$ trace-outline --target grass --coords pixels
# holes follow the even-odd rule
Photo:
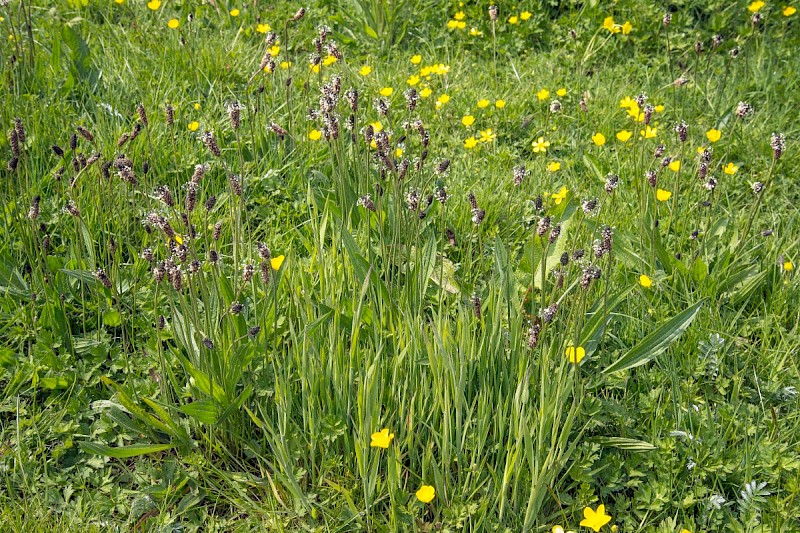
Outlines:
[[[0,105],[3,218],[0,243],[0,480],[0,525],[12,531],[93,530],[526,531],[589,530],[579,523],[602,503],[611,519],[602,531],[790,531],[798,529],[798,326],[796,145],[798,16],[777,5],[677,3],[667,26],[660,5],[630,2],[501,8],[495,22],[483,4],[443,9],[437,2],[311,2],[301,18],[295,5],[102,2],[14,0],[1,9],[0,67],[6,96]],[[432,501],[416,496],[424,484],[436,490]]]

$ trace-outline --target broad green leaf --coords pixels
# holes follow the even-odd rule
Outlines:
[[[121,459],[161,452],[172,448],[176,445],[170,444],[135,444],[114,448],[100,443],[88,442],[78,442],[79,446],[87,453],[106,456]]]
[[[103,313],[103,321],[104,325],[111,327],[115,327],[119,326],[122,322],[121,315],[119,311],[111,309]]]
[[[645,338],[632,349],[616,361],[604,369],[603,373],[619,372],[640,366],[649,362],[665,351],[672,343],[679,338],[693,321],[705,301],[701,300],[673,317]]]
[[[211,399],[202,399],[180,407],[179,410],[201,423],[208,425],[212,425],[217,422],[218,414],[215,402]]]
[[[612,447],[624,450],[633,451],[648,451],[657,450],[656,446],[645,441],[634,439],[618,437],[605,437],[604,436],[589,438],[588,440],[599,444],[606,447]]]

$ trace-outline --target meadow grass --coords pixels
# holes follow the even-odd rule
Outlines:
[[[57,2],[0,1],[2,100],[0,105],[3,219],[0,247],[0,477],[0,523],[4,530],[549,531],[800,531],[798,407],[797,157],[798,16],[790,5],[734,2],[609,2],[515,5],[367,1],[290,3],[66,0]]]

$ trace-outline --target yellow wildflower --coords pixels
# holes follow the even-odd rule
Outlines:
[[[369,75],[372,71],[372,67],[368,65],[363,65],[359,70],[358,72],[360,75],[365,77]]]
[[[556,172],[561,169],[561,165],[560,162],[556,162],[554,161],[547,164],[547,171],[552,172]]]
[[[498,109],[503,109],[506,105],[506,104],[505,100],[501,99],[499,99],[495,101],[495,107]]]
[[[419,501],[423,503],[429,503],[434,499],[435,495],[435,490],[433,486],[425,485],[423,484],[420,488],[416,493],[416,496]]]
[[[589,507],[584,508],[584,518],[580,523],[581,526],[587,527],[593,529],[595,533],[599,532],[601,528],[611,520],[611,516],[605,513],[605,509],[603,504],[601,504],[597,507],[597,511],[593,510]]]
[[[512,16],[508,19],[508,23],[512,25],[514,25],[518,24],[519,20],[520,19],[516,16]]]
[[[256,31],[259,33],[265,34],[271,30],[271,28],[269,24],[263,23],[257,24]]]
[[[665,202],[669,200],[672,196],[672,192],[662,189],[658,188],[656,192],[656,199],[661,202]]]
[[[377,432],[371,434],[371,440],[370,447],[377,447],[387,449],[394,437],[394,433],[390,433],[389,429],[385,428]]]
[[[627,130],[621,130],[616,134],[616,138],[620,141],[622,142],[626,142],[631,138],[632,134],[632,132]]]
[[[721,131],[713,128],[706,132],[706,136],[708,140],[712,143],[719,141],[721,137]]]
[[[553,199],[556,205],[560,205],[567,196],[569,191],[566,186],[562,186],[558,192],[551,195],[551,199]]]
[[[598,146],[602,146],[605,144],[606,140],[605,136],[601,133],[597,132],[591,137],[593,142]]]
[[[729,162],[728,164],[723,167],[723,172],[726,174],[730,175],[734,175],[737,171],[739,167],[734,164],[733,162]]]
[[[528,11],[523,11],[519,16],[522,21],[527,21],[533,15]]]
[[[280,270],[281,267],[284,262],[285,258],[284,254],[279,256],[271,258],[270,262],[271,266],[272,269],[276,271]]]
[[[475,120],[474,116],[470,115],[466,115],[464,116],[463,116],[461,121],[464,126],[468,127],[474,124]]]
[[[410,60],[412,64],[418,65],[417,64],[421,63],[422,59],[421,55],[417,54],[418,55],[413,55]]]
[[[380,90],[380,94],[385,97],[389,97],[393,94],[393,90],[394,91],[392,87],[385,87]]]
[[[648,125],[646,127],[645,125],[645,130],[640,130],[640,136],[642,136],[647,139],[656,137],[657,133],[657,128],[653,128]]]
[[[465,139],[463,144],[465,149],[471,149],[477,146],[478,142],[476,138],[472,136],[466,139]]]
[[[482,109],[488,107],[490,103],[488,99],[479,99],[477,103],[477,107]]]
[[[539,90],[536,94],[539,101],[543,101],[548,99],[550,95],[550,92],[546,88],[542,88],[544,89]]]
[[[574,364],[579,364],[585,356],[585,349],[579,345],[577,348],[573,346],[568,346],[566,349],[566,355],[569,361]]]
[[[674,160],[669,163],[668,168],[674,172],[678,172],[680,170],[681,166],[681,161],[679,160]]]
[[[238,17],[240,13],[240,10],[238,9],[233,9],[228,13],[233,17]]]
[[[171,29],[176,29],[178,28],[180,23],[179,23],[178,19],[173,18],[168,21],[167,26]]]
[[[752,2],[752,3],[748,5],[748,9],[749,11],[754,13],[759,11],[765,4],[766,3],[760,0],[757,0]]]
[[[147,3],[147,7],[152,10],[158,10],[161,6],[161,1],[159,0],[152,0]]]
[[[322,132],[316,129],[312,129],[308,134],[308,138],[313,141],[317,141],[321,138],[322,134]]]
[[[187,127],[190,131],[194,132],[198,130],[199,126],[199,122],[195,121],[191,121],[193,122],[188,123]]]
[[[532,143],[533,151],[535,153],[546,153],[547,149],[550,145],[549,141],[545,141],[543,137],[539,137],[537,140]]]

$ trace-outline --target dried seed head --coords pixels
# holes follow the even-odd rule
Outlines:
[[[715,34],[712,39],[712,48],[716,48],[720,45],[721,45],[724,40],[723,36],[719,34]]]
[[[55,155],[59,157],[63,157],[64,156],[64,152],[62,148],[61,147],[57,145],[52,145],[52,150],[55,154]]]
[[[213,131],[205,131],[200,135],[200,140],[204,143],[207,148],[214,156],[219,157],[221,156],[221,152],[214,135]]]
[[[199,164],[195,166],[194,172],[191,178],[191,182],[198,185],[205,175],[209,168],[207,164]]]
[[[539,213],[543,212],[544,208],[543,199],[541,195],[537,195],[534,200],[533,204],[535,211],[539,212]]]
[[[609,174],[606,178],[606,182],[603,187],[608,194],[613,193],[619,186],[619,177],[615,174]]]
[[[781,134],[772,133],[771,138],[770,144],[773,151],[773,156],[774,160],[778,160],[781,156],[785,149],[785,137]]]
[[[572,258],[574,261],[578,261],[583,258],[585,254],[585,250],[580,248],[576,249],[573,253]]]
[[[406,101],[408,111],[413,112],[417,105],[419,99],[419,95],[417,91],[413,88],[409,88],[403,93]]]
[[[662,21],[662,23],[664,27],[668,27],[670,24],[672,20],[672,15],[670,12],[666,12],[663,16]]]
[[[76,217],[80,217],[80,211],[76,205],[71,201],[69,201],[63,210],[72,216]]]
[[[26,139],[26,135],[24,125],[20,117],[14,117],[14,128],[16,132],[19,143],[24,146]]]
[[[473,313],[476,318],[480,319],[482,314],[482,303],[480,298],[478,295],[473,293],[470,299],[473,309]]]
[[[445,186],[441,185],[438,185],[435,190],[434,195],[435,198],[440,204],[445,205],[449,197],[446,190]]]
[[[109,289],[112,287],[112,282],[108,277],[104,269],[100,268],[100,269],[96,270],[95,275],[99,281],[103,284],[103,286]]]
[[[412,211],[418,211],[421,197],[420,193],[417,189],[413,188],[409,189],[406,195],[406,201],[408,209]]]
[[[761,182],[754,182],[751,187],[753,191],[756,195],[760,194],[762,192],[764,188],[764,184]]]
[[[586,113],[588,110],[587,104],[586,97],[582,96],[579,103],[580,108],[582,112]]]
[[[559,307],[557,303],[553,303],[542,311],[542,318],[545,323],[551,322],[555,316],[557,312]]]
[[[154,254],[151,248],[144,248],[141,253],[141,257],[148,262],[152,262],[154,259]]]
[[[470,206],[472,210],[478,209],[478,205],[476,199],[476,198],[473,192],[469,192],[468,195],[468,199]]]
[[[270,281],[271,269],[271,265],[269,260],[263,259],[260,265],[260,273],[261,279],[263,284],[267,285]]]
[[[239,315],[243,309],[243,305],[238,301],[233,301],[230,306],[229,309],[230,313],[234,315]]]
[[[170,270],[170,273],[173,287],[176,291],[181,292],[183,287],[183,282],[182,277],[183,275],[180,267],[177,266]]]
[[[212,264],[216,264],[219,260],[219,256],[217,251],[213,249],[210,249],[208,253],[209,260]]]
[[[249,263],[242,266],[242,280],[246,283],[251,281],[253,277],[255,272],[255,266]]]
[[[19,147],[19,142],[18,135],[15,129],[11,129],[8,134],[9,144],[10,145],[13,157],[18,158],[20,154]]]
[[[528,174],[528,172],[524,165],[518,165],[513,168],[513,182],[515,186],[519,186]]]
[[[227,110],[232,129],[237,130],[239,129],[241,122],[241,112],[244,108],[240,102],[236,101],[231,103],[227,105]]]
[[[306,13],[306,9],[302,7],[297,10],[297,11],[289,20],[293,22],[294,22],[298,21],[304,17]]]
[[[172,105],[170,104],[166,104],[165,109],[165,114],[166,122],[169,127],[172,127],[174,124],[174,109]]]
[[[562,109],[562,105],[560,101],[558,100],[553,100],[550,104],[550,112],[553,113],[557,113],[561,111]]]
[[[75,150],[77,148],[78,140],[77,136],[74,132],[70,135],[69,142],[69,146],[71,150]]]
[[[248,336],[251,338],[255,338],[259,333],[261,329],[260,326],[254,326],[248,329]]]
[[[685,121],[681,121],[680,123],[676,125],[675,130],[679,138],[680,142],[685,143],[688,137],[688,126]]]
[[[156,326],[158,330],[163,330],[166,326],[166,321],[164,315],[159,315]]]
[[[136,105],[136,111],[139,117],[139,119],[144,126],[144,127],[148,127],[149,123],[145,108],[142,102]]]
[[[29,210],[28,217],[31,221],[35,221],[39,217],[40,211],[40,197],[41,196],[37,195],[33,197]]]
[[[569,262],[570,256],[569,258],[569,253],[565,251],[560,257],[560,264],[563,266],[567,266]]]
[[[94,137],[92,133],[84,127],[82,126],[77,126],[76,130],[83,138],[90,142],[94,142]]]
[[[535,348],[538,344],[540,336],[541,330],[541,326],[537,320],[532,323],[528,330],[527,335],[527,342],[530,349]]]
[[[550,244],[554,244],[556,242],[560,235],[562,227],[560,223],[558,223],[551,229],[550,234],[548,239]]]
[[[353,113],[357,112],[358,108],[359,92],[354,88],[349,88],[344,95],[346,100],[347,100],[351,110]]]
[[[127,132],[124,132],[120,137],[117,142],[117,146],[120,147],[124,146],[131,138],[131,134]]]
[[[773,235],[774,233],[772,229],[766,229],[761,232],[762,237],[768,237]]]
[[[229,176],[229,181],[230,187],[232,191],[236,196],[241,197],[243,193],[242,187],[239,178],[235,174],[231,173]]]
[[[646,178],[651,187],[655,188],[657,185],[657,174],[654,170],[650,170],[646,172]]]
[[[737,117],[742,119],[745,118],[753,113],[753,107],[748,103],[741,101],[737,104],[736,113]]]
[[[270,126],[271,130],[278,136],[280,140],[282,140],[288,135],[288,131],[283,128],[274,122],[270,124]]]
[[[166,205],[170,207],[174,207],[175,203],[174,199],[168,186],[164,185],[159,185],[155,191],[155,196]]]
[[[257,244],[258,253],[262,260],[266,260],[266,261],[270,260],[271,256],[271,251],[266,243],[261,242]]]
[[[695,51],[697,54],[701,54],[704,50],[704,46],[702,42],[701,41],[697,41],[694,46]]]
[[[738,58],[738,57],[740,53],[740,49],[737,47],[735,47],[731,49],[729,53],[731,58]]]
[[[208,337],[204,337],[202,343],[203,341],[203,344],[207,349],[212,350],[214,349],[214,345],[213,341],[209,338]]]
[[[450,164],[450,160],[445,158],[444,159],[440,159],[435,162],[435,167],[434,169],[436,174],[440,176],[446,176],[449,174]]]
[[[665,152],[666,148],[664,144],[658,144],[654,151],[654,158],[657,159],[663,156]]]
[[[643,111],[643,120],[645,125],[649,125],[651,121],[653,113],[654,113],[655,109],[651,104],[648,104],[644,106]]]
[[[717,183],[717,181],[712,177],[711,176],[703,185],[703,186],[707,191],[712,192],[713,192],[716,187]]]
[[[196,184],[190,181],[188,182],[186,187],[185,206],[186,212],[190,213],[194,210],[196,205],[198,188]]]
[[[374,202],[369,194],[361,196],[356,204],[365,208],[370,211],[375,212],[376,208]]]
[[[498,7],[495,5],[490,5],[488,10],[489,16],[491,21],[494,22],[497,20],[499,12]]]
[[[550,228],[551,220],[550,216],[545,216],[539,218],[536,229],[536,234],[540,237],[544,236]]]
[[[213,237],[213,240],[217,241],[221,238],[222,223],[216,223],[214,226],[212,237]]]
[[[585,215],[589,216],[593,216],[597,212],[598,202],[598,198],[591,198],[582,202],[582,209]]]

